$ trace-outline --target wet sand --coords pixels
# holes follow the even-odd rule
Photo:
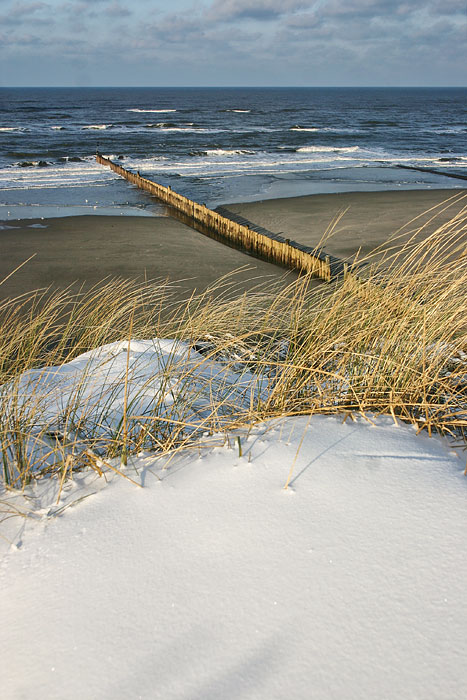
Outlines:
[[[0,281],[33,254],[33,258],[0,286],[0,298],[13,297],[28,291],[46,287],[63,288],[74,282],[90,287],[106,277],[119,277],[127,279],[167,279],[177,284],[181,298],[195,290],[202,291],[222,276],[244,267],[248,267],[231,277],[245,288],[256,285],[259,277],[279,281],[286,275],[288,281],[296,277],[295,273],[286,271],[274,265],[259,260],[214,241],[173,219],[160,217],[78,216],[40,220],[2,221],[0,225],[16,228],[0,228]]]
[[[421,226],[436,214],[435,220],[426,227],[426,234],[449,220],[467,204],[467,199],[459,200],[462,195],[467,196],[467,189],[444,190],[421,190],[347,193],[315,195],[238,204],[227,204],[226,208],[276,233],[282,233],[288,238],[313,247],[317,246],[326,230],[341,213],[346,212],[337,225],[331,238],[327,240],[324,247],[327,252],[342,259],[351,259],[360,248],[363,256],[387,241],[390,236],[403,226],[407,232]],[[418,218],[407,226],[414,217]]]
[[[180,297],[195,289],[203,290],[222,276],[244,266],[249,267],[234,277],[244,289],[257,283],[252,278],[268,276],[272,280],[280,280],[286,272],[282,268],[258,260],[210,239],[175,220],[165,217],[78,216],[41,220],[2,221],[0,228],[0,281],[32,254],[36,256],[0,286],[0,298],[11,297],[36,289],[52,286],[62,288],[74,282],[91,286],[108,276],[138,279],[168,279],[179,282]],[[440,205],[451,197],[466,194],[467,190],[426,190],[410,191],[316,195],[239,204],[228,204],[227,208],[274,232],[283,232],[285,236],[311,246],[317,245],[325,231],[339,213],[349,208],[324,248],[330,253],[344,259],[355,255],[359,248],[365,253],[382,243],[396,230],[432,207]],[[466,203],[465,199],[451,204],[427,230],[451,218]],[[433,214],[423,216],[409,227],[414,229]],[[296,273],[288,273],[289,282]]]

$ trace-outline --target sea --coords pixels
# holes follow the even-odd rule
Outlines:
[[[465,188],[466,182],[456,176],[467,176],[467,88],[0,88],[0,220],[77,214],[162,215],[163,209],[154,199],[94,161],[96,150],[119,161],[122,165],[211,207],[221,204],[320,193],[406,189]]]

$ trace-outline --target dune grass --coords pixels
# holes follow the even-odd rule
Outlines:
[[[56,475],[62,482],[77,470],[90,467],[101,474],[109,459],[120,457],[123,469],[129,456],[150,449],[162,454],[199,445],[201,436],[284,415],[340,413],[345,417],[386,413],[427,430],[452,435],[465,445],[467,432],[467,334],[466,311],[467,281],[466,210],[427,237],[423,227],[395,238],[340,280],[315,288],[306,275],[284,288],[260,280],[254,289],[244,294],[235,284],[235,274],[222,279],[213,287],[182,302],[175,300],[173,286],[163,280],[138,284],[113,278],[88,291],[44,291],[0,303],[0,441],[3,485],[16,489],[43,475]],[[132,339],[173,338],[172,345],[155,357],[156,377],[146,365],[136,364]],[[125,358],[116,374],[109,356],[91,354],[79,361],[81,355],[116,341]],[[80,370],[63,379],[63,366],[78,358]],[[95,371],[99,371],[100,383],[95,383]]]

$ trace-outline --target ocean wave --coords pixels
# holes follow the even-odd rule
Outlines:
[[[445,164],[451,164],[449,163],[458,164],[466,162],[467,162],[467,158],[459,156],[442,156],[437,159],[437,162]]]
[[[148,109],[133,108],[125,110],[129,112],[140,113],[163,113],[174,112],[178,111],[175,109]]]
[[[366,132],[362,129],[351,127],[322,127],[321,131],[330,133],[339,134],[363,134]]]
[[[249,113],[252,111],[249,109],[227,109],[224,111],[228,112],[239,113]]]
[[[28,161],[28,166],[17,163],[7,169],[0,169],[0,189],[5,190],[13,189],[18,190],[77,187],[85,185],[100,186],[120,177],[107,168],[103,168],[95,162],[95,156],[89,156],[77,162],[71,161],[60,163],[46,163],[47,167],[40,167],[41,161],[34,160]]]
[[[150,124],[150,123],[145,125],[144,129],[145,128],[159,129],[165,133],[169,132],[184,133],[223,133],[231,130],[216,128],[204,128],[192,126],[176,125],[170,125],[170,123],[160,123]]]
[[[238,155],[254,155],[255,151],[250,150],[246,149],[208,149],[197,153],[210,156]]]
[[[298,149],[287,147],[276,151],[251,150],[247,148],[217,148],[187,151],[182,155],[171,157],[148,154],[144,156],[125,155],[124,165],[132,171],[138,170],[145,176],[158,182],[162,178],[227,178],[247,176],[295,176],[301,173],[323,171],[338,168],[372,167],[389,166],[401,163],[426,166],[444,170],[464,167],[466,161],[457,154],[434,154],[425,157],[415,154],[390,153],[382,150],[353,147],[307,146]],[[76,157],[66,157],[62,160],[47,163],[47,167],[39,166],[39,154],[23,154],[30,168],[17,161],[13,166],[0,170],[0,189],[30,189],[90,186],[106,186],[112,180],[120,180],[119,176],[95,163],[95,155],[83,156],[80,162]],[[107,156],[118,163],[121,158],[115,153]],[[450,160],[436,160],[442,157]]]
[[[66,128],[62,126],[52,126],[51,129],[54,130],[63,130]]]
[[[110,128],[114,125],[112,124],[96,124],[92,125],[88,125],[82,126],[82,130],[105,130]]]
[[[31,167],[47,167],[51,164],[50,163],[44,160],[41,160],[37,161],[21,161],[14,164],[14,166],[22,168]]]
[[[303,127],[299,125],[296,125],[289,128],[288,131],[309,132],[323,132],[335,134],[361,134],[365,133],[362,129],[353,127],[335,127],[331,126],[327,127]]]
[[[24,127],[0,127],[0,132],[25,132],[29,130]]]
[[[467,128],[464,126],[454,126],[450,127],[430,128],[423,130],[427,133],[433,133],[439,135],[451,135],[455,134],[458,135],[467,133]]]
[[[304,127],[297,125],[290,127],[289,131],[294,131],[313,132],[320,131],[320,129],[316,127]]]
[[[158,128],[162,129],[167,128],[182,128],[177,124],[173,122],[159,122],[157,123],[149,123],[145,124],[145,128]]]
[[[296,151],[298,153],[310,153],[314,152],[318,153],[322,152],[337,153],[347,153],[356,152],[360,150],[359,146],[342,147],[328,146],[320,146],[306,146],[297,148]]]

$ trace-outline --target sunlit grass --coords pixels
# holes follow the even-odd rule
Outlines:
[[[79,469],[91,468],[100,474],[107,461],[119,456],[123,471],[129,455],[149,450],[167,454],[198,444],[203,436],[277,416],[322,413],[373,415],[383,413],[411,422],[422,429],[453,435],[463,442],[467,433],[466,210],[428,236],[423,229],[393,240],[342,279],[316,288],[306,276],[285,286],[258,281],[257,287],[245,293],[237,286],[234,273],[204,292],[177,302],[172,284],[162,281],[141,283],[112,279],[86,292],[39,292],[3,302],[0,306],[0,419],[1,479],[8,488],[20,488],[39,476],[54,474],[63,482]],[[174,339],[163,351],[153,343],[154,372],[135,361],[131,339]],[[89,352],[117,341],[125,359],[118,372],[108,355]],[[57,369],[88,352],[68,375]]]

